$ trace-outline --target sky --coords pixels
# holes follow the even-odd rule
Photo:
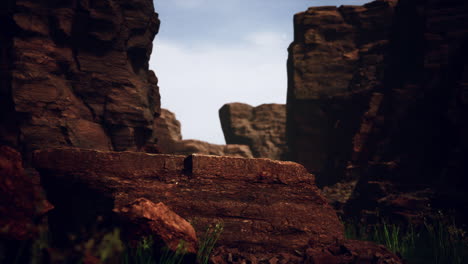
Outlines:
[[[287,59],[287,48],[293,40],[293,17],[295,13],[301,12],[312,6],[337,5],[362,5],[370,0],[155,0],[154,5],[161,21],[160,30],[154,41],[153,51],[150,62],[150,69],[154,70],[159,80],[162,107],[172,111],[181,123],[183,139],[196,139],[218,144],[225,144],[224,137],[218,115],[218,111],[225,103],[240,102],[256,106],[267,103],[286,103],[287,83],[286,63]]]

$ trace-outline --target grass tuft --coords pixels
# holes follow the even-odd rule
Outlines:
[[[72,249],[67,249],[66,252],[57,252],[58,256],[49,256],[55,259],[61,259],[65,263],[77,264],[83,262],[84,255],[90,255],[95,257],[100,260],[103,264],[109,263],[132,264],[181,264],[187,256],[187,245],[185,241],[181,240],[175,252],[167,248],[158,248],[151,237],[143,237],[135,249],[124,244],[120,238],[120,230],[115,228],[112,232],[104,233],[96,232],[93,237],[88,240],[74,245]],[[21,243],[20,247],[12,252],[6,252],[7,248],[0,240],[0,264],[20,264],[24,263],[41,264],[48,264],[47,258],[44,258],[44,253],[50,249],[51,242],[49,233],[46,231],[40,233],[39,238],[35,241],[28,241]],[[199,240],[199,249],[196,258],[197,263],[202,264],[208,264],[211,253],[223,230],[224,226],[222,222],[218,222],[207,227],[206,231]],[[13,257],[10,261],[6,258],[7,254]],[[76,258],[76,254],[82,257]],[[192,263],[196,257],[193,257]],[[72,241],[76,241],[75,237]]]
[[[215,245],[224,229],[224,225],[222,222],[218,222],[218,223],[210,225],[207,229],[204,235],[200,238],[199,248],[197,256],[197,263],[202,264],[207,264],[209,261],[210,255]]]
[[[468,263],[468,239],[464,231],[456,226],[453,222],[449,223],[446,219],[438,218],[437,219],[427,220],[421,225],[416,227],[412,225],[403,226],[388,223],[384,221],[371,227],[363,227],[354,223],[345,223],[345,236],[349,239],[353,239],[371,241],[384,245],[391,251],[401,256],[410,264],[464,264]]]

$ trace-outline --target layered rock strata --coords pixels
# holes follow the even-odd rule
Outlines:
[[[157,137],[157,144],[156,144],[158,153],[169,154],[177,154],[182,155],[199,154],[223,156],[234,156],[239,157],[252,158],[253,156],[251,151],[247,145],[235,144],[219,145],[197,140],[182,140],[181,129],[181,123],[176,119],[175,114],[165,109],[161,109],[161,113],[160,117],[156,119],[153,126],[153,130]]]
[[[105,219],[111,219],[114,212],[135,221],[147,225],[169,244],[179,237],[185,237],[191,246],[196,240],[192,228],[184,219],[190,220],[200,236],[210,224],[222,224],[224,228],[211,259],[213,263],[309,263],[334,263],[355,264],[370,261],[374,263],[402,263],[400,259],[383,247],[367,242],[343,240],[343,226],[314,183],[314,176],[308,173],[304,167],[296,163],[275,161],[267,159],[252,159],[196,155],[182,156],[125,152],[106,152],[64,148],[35,151],[34,164],[39,170],[50,198],[56,206],[49,219],[51,225],[59,226],[59,234],[65,235],[74,230],[81,229],[86,221],[101,216]],[[70,222],[71,216],[76,217]]]
[[[313,7],[304,12],[294,15],[294,41],[289,48],[288,71],[287,130],[289,158],[302,164],[311,172],[317,175],[317,183],[322,186],[336,182],[340,174],[346,166],[352,152],[352,139],[359,126],[360,120],[367,107],[369,99],[374,91],[382,85],[382,75],[385,67],[384,60],[388,45],[396,0],[380,0],[361,6],[321,7]]]
[[[73,230],[73,223],[81,225],[100,214],[109,215],[113,209],[122,207],[141,197],[156,203],[162,202],[177,214],[190,221],[198,232],[203,232],[209,224],[220,221],[224,222],[224,230],[219,243],[229,248],[237,248],[244,252],[292,252],[303,249],[306,245],[317,248],[329,245],[343,239],[343,227],[334,211],[327,203],[314,183],[314,176],[310,174],[299,164],[261,159],[251,159],[197,155],[185,156],[160,155],[128,152],[105,152],[75,149],[52,149],[35,152],[34,163],[44,180],[44,185],[52,202],[56,207],[55,213],[49,219],[51,225],[61,226],[59,233],[64,234]],[[71,215],[76,216],[73,222],[68,221]]]
[[[0,3],[0,39],[2,43],[0,55],[0,103],[1,107],[0,126],[0,141],[27,150],[56,146],[72,146],[104,150],[136,150],[151,140],[153,119],[159,115],[160,101],[156,75],[147,68],[152,46],[152,42],[159,28],[158,15],[154,12],[153,1],[145,0],[60,1],[7,0]]]
[[[219,111],[219,115],[226,142],[228,144],[240,144],[249,146],[254,157],[259,158],[268,158],[278,160],[284,160],[286,153],[286,106],[279,104],[265,104],[255,107],[246,104],[238,103],[230,103],[223,106]]]

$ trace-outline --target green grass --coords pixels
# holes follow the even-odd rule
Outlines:
[[[155,248],[153,239],[151,237],[147,237],[142,239],[139,244],[136,248],[127,248],[123,255],[123,258],[120,263],[125,264],[151,264],[155,263],[162,264],[178,264],[182,263],[187,252],[185,242],[181,240],[176,250],[177,251],[173,252],[167,248],[159,249]]]
[[[67,249],[66,252],[56,252],[53,258],[60,260],[61,263],[78,264],[83,263],[83,257],[86,253],[97,258],[104,264],[108,263],[129,264],[181,264],[188,257],[186,248],[186,242],[181,240],[175,252],[165,248],[158,248],[151,237],[143,237],[136,247],[131,247],[124,244],[120,238],[120,230],[116,229],[106,233],[96,233],[93,238],[81,243],[76,243],[72,249]],[[18,264],[22,263],[45,264],[49,262],[44,260],[44,253],[50,246],[49,232],[42,232],[37,240],[30,242],[21,243],[18,249],[14,252],[5,252],[5,246],[0,240],[0,264]],[[220,222],[209,226],[205,232],[199,239],[198,252],[191,263],[195,261],[199,264],[207,264],[215,245],[223,231],[223,223]],[[7,260],[6,255],[13,257],[13,261]],[[26,255],[30,256],[27,258],[23,257]]]
[[[468,263],[468,239],[464,231],[453,223],[438,217],[438,219],[428,220],[423,224],[417,227],[412,225],[402,226],[394,224],[390,224],[384,221],[373,226],[365,227],[355,224],[349,223],[345,224],[345,238],[352,239],[372,241],[384,245],[391,251],[401,256],[410,264],[464,264]]]
[[[125,252],[125,256],[123,264],[151,264],[155,263],[162,264],[178,264],[182,263],[187,252],[185,242],[181,240],[176,251],[175,252],[171,251],[166,248],[162,250],[159,259],[156,257],[155,248],[153,245],[153,240],[150,238],[144,238],[136,249],[130,249]],[[199,239],[199,248],[196,257],[197,264],[207,264],[216,243],[220,237],[222,232],[223,232],[224,226],[222,222],[218,222],[218,223],[210,225]]]
[[[202,264],[206,264],[209,262],[209,258],[212,251],[222,232],[223,232],[224,226],[222,222],[217,223],[209,226],[206,231],[204,235],[200,238],[199,248],[197,256],[197,263]]]

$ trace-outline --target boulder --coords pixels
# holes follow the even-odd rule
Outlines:
[[[135,242],[140,242],[142,237],[151,236],[161,247],[166,246],[173,252],[180,250],[185,253],[196,254],[198,247],[197,242],[198,242],[195,231],[191,224],[168,208],[165,204],[160,202],[156,204],[145,198],[139,198],[124,206],[113,209],[125,223],[127,227],[125,230],[127,232],[128,240]],[[134,232],[129,231],[134,229]]]
[[[268,158],[278,160],[284,160],[286,153],[286,106],[279,104],[265,104],[255,107],[246,104],[238,103],[230,103],[223,106],[219,111],[219,115],[222,127],[227,144],[240,144],[249,146],[254,157],[259,158]]]

